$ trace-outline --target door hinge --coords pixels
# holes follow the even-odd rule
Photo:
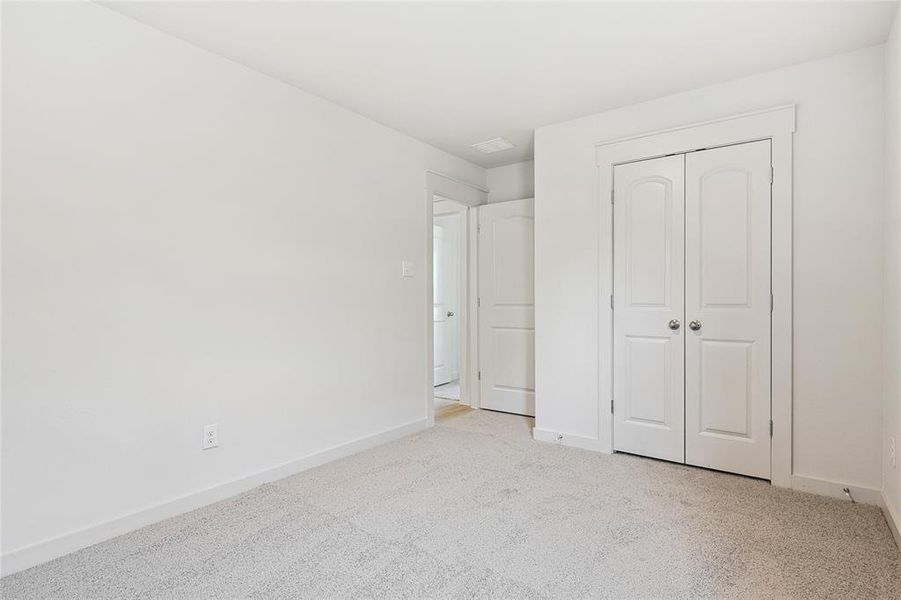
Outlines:
[[[611,204],[614,204],[615,200],[615,192],[613,188],[611,188],[610,197]]]
[[[480,307],[481,305],[481,300],[479,296],[477,299],[477,307]]]
[[[770,180],[771,186],[774,182],[774,168],[771,164],[771,170],[770,168],[771,173],[771,177]]]
[[[770,295],[770,309],[771,315],[774,311],[774,297],[772,293]]]
[[[480,369],[477,373],[477,378],[480,382],[481,378],[481,373]]]
[[[477,233],[480,233],[481,231],[481,225],[479,224],[477,224]]]
[[[614,400],[615,399],[611,398],[610,406],[611,414],[614,414]]]
[[[609,299],[611,311],[612,310],[614,309],[614,296],[615,295],[611,294]]]
[[[769,422],[769,430],[770,436],[772,439],[773,435],[773,428],[774,426],[772,418]]]

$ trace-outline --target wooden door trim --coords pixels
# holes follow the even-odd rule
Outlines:
[[[771,416],[773,423],[771,446],[771,483],[781,487],[792,487],[792,412],[793,394],[792,371],[792,228],[792,156],[793,134],[796,129],[794,104],[745,114],[596,143],[595,154],[598,172],[599,232],[606,243],[599,244],[598,269],[600,274],[598,314],[599,318],[599,381],[598,448],[608,452],[613,452],[613,419],[609,409],[612,397],[613,317],[609,299],[613,291],[612,268],[613,264],[612,211],[613,167],[618,164],[717,147],[769,139],[772,145],[773,180],[772,184],[771,259],[772,263],[771,282],[773,296],[771,372]]]

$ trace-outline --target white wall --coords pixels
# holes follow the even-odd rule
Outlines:
[[[14,3],[3,6],[3,157],[2,272],[3,298],[2,549],[6,558],[36,544],[373,434],[426,419],[426,207],[425,170],[430,169],[485,186],[484,170],[331,104],[90,3]],[[218,422],[221,447],[200,452],[201,427]],[[401,279],[401,260],[414,260],[418,276]]]
[[[895,516],[897,526],[901,526],[901,464],[893,466],[888,458],[889,439],[895,438],[897,459],[901,463],[901,9],[896,14],[893,27],[885,49],[885,203],[884,230],[885,257],[884,282],[884,342],[884,409],[883,470],[885,503]]]
[[[598,142],[790,103],[797,103],[797,132],[794,137],[794,473],[804,476],[847,483],[877,490],[881,488],[882,266],[883,116],[883,48],[879,46],[684,93],[536,130],[536,308],[537,428],[598,441],[598,447],[609,443],[609,428],[599,427],[599,411],[609,406],[609,390],[599,390],[598,365],[599,204],[594,146]],[[609,265],[599,271],[608,278]]]
[[[499,167],[487,169],[487,181],[489,192],[488,202],[500,202],[534,197],[534,161],[530,160]]]

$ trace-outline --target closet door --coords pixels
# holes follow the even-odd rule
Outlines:
[[[769,140],[690,153],[686,156],[685,257],[685,408],[685,459],[690,464],[762,478],[770,478],[770,324],[771,320],[770,243],[771,171]]]
[[[615,166],[614,175],[614,449],[684,463],[684,347],[683,343],[684,189],[684,154]]]

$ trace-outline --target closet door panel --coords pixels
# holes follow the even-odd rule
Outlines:
[[[762,478],[770,478],[770,319],[771,315],[770,256],[771,165],[769,140],[690,153],[686,157],[685,232],[685,317],[688,327],[685,333],[685,450],[687,463]]]
[[[679,462],[684,462],[684,406],[683,383],[684,361],[682,323],[683,313],[684,217],[684,157],[680,155],[615,166],[614,174],[614,449]]]

